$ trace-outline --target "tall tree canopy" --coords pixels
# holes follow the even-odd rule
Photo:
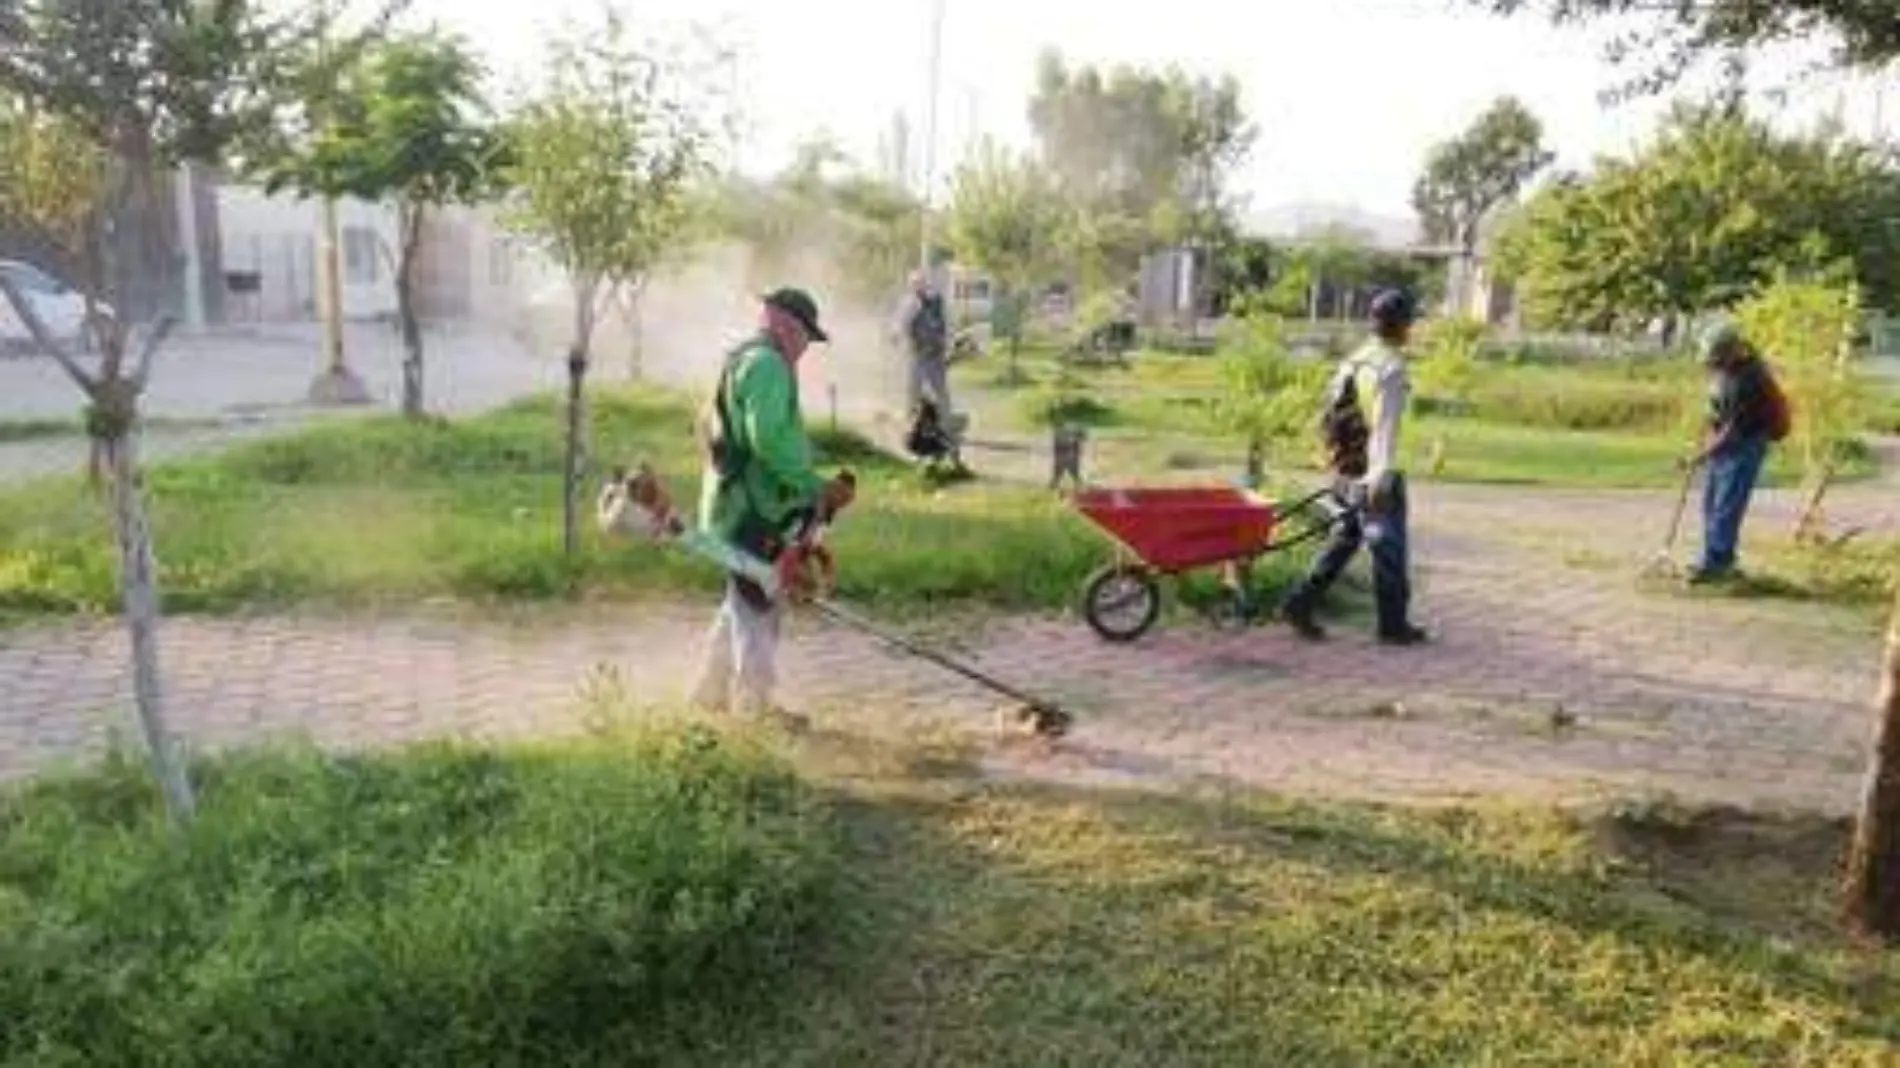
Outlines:
[[[1880,69],[1900,58],[1900,15],[1893,0],[1678,0],[1674,2],[1638,2],[1634,0],[1468,0],[1500,14],[1536,13],[1559,25],[1579,25],[1618,20],[1641,20],[1612,41],[1609,58],[1635,68],[1627,91],[1656,94],[1674,85],[1700,60],[1711,58],[1739,61],[1749,50],[1779,43],[1820,38],[1832,42],[1831,58],[1839,67]]]
[[[1023,306],[1039,287],[1051,281],[1069,223],[1069,209],[1053,175],[1029,156],[1015,153],[986,140],[974,157],[955,172],[946,213],[948,239],[958,259],[987,272],[1001,285],[1010,305],[1008,330],[1014,352],[1020,340]]]
[[[787,259],[805,250],[828,250],[852,296],[874,303],[892,297],[918,259],[922,204],[910,191],[859,166],[830,139],[819,136],[800,146],[788,168],[764,183],[737,179],[728,182],[720,199],[718,217],[724,233],[752,247],[755,268],[775,276]]]
[[[1900,295],[1900,229],[1891,222],[1900,212],[1900,172],[1890,154],[1832,134],[1783,135],[1759,121],[1717,109],[1679,107],[1653,143],[1632,158],[1601,160],[1593,173],[1553,183],[1530,200],[1498,237],[1495,264],[1500,273],[1519,281],[1532,319],[1556,325],[1610,326],[1731,305],[1787,268],[1818,268],[1847,263],[1872,305],[1891,307]]]
[[[1234,212],[1228,178],[1250,149],[1256,133],[1244,113],[1238,80],[1231,75],[1209,77],[1171,68],[1070,66],[1052,50],[1041,56],[1028,111],[1040,161],[1078,210],[1081,234],[1088,235],[1096,253],[1127,270],[1140,253],[1156,245],[1187,241],[1216,244],[1230,234]]]
[[[1542,124],[1518,98],[1508,96],[1498,99],[1461,134],[1432,148],[1411,197],[1428,241],[1454,245],[1467,253],[1476,251],[1483,222],[1494,209],[1514,199],[1527,182],[1552,161],[1555,155],[1544,147]]]

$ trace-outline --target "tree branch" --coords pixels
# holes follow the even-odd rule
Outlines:
[[[136,389],[142,392],[149,382],[153,359],[157,351],[173,331],[177,322],[175,317],[167,314],[160,317],[140,346],[131,379]]]
[[[62,369],[89,398],[97,392],[98,381],[87,373],[53,336],[34,307],[20,294],[12,281],[0,274],[0,294],[9,302],[35,342],[58,362]]]

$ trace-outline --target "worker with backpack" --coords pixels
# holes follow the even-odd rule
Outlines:
[[[1695,584],[1721,581],[1735,576],[1741,527],[1771,444],[1785,440],[1791,429],[1791,414],[1787,398],[1763,359],[1732,321],[1720,320],[1703,332],[1699,346],[1702,361],[1709,374],[1710,396],[1707,429],[1701,449],[1682,463],[1688,467],[1706,466],[1702,504],[1704,531],[1702,555],[1688,580]]]
[[[1343,361],[1329,381],[1319,427],[1335,482],[1334,497],[1341,512],[1328,541],[1309,572],[1280,605],[1282,617],[1301,637],[1318,641],[1326,636],[1314,617],[1318,605],[1362,544],[1368,544],[1372,561],[1378,640],[1387,645],[1408,646],[1427,641],[1427,633],[1411,621],[1406,478],[1396,467],[1399,430],[1410,389],[1404,350],[1419,313],[1413,297],[1403,290],[1389,289],[1376,294],[1369,311],[1374,333],[1360,349]]]

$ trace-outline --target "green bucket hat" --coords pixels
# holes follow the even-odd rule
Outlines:
[[[812,340],[819,342],[828,342],[829,337],[819,324],[819,314],[817,304],[811,295],[803,289],[792,287],[783,287],[761,296],[764,303],[789,315],[798,322]]]

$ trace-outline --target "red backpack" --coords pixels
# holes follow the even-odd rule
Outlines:
[[[1768,437],[1771,442],[1779,443],[1788,437],[1792,429],[1792,414],[1789,399],[1769,366],[1764,362],[1762,368],[1763,378],[1764,404]]]

